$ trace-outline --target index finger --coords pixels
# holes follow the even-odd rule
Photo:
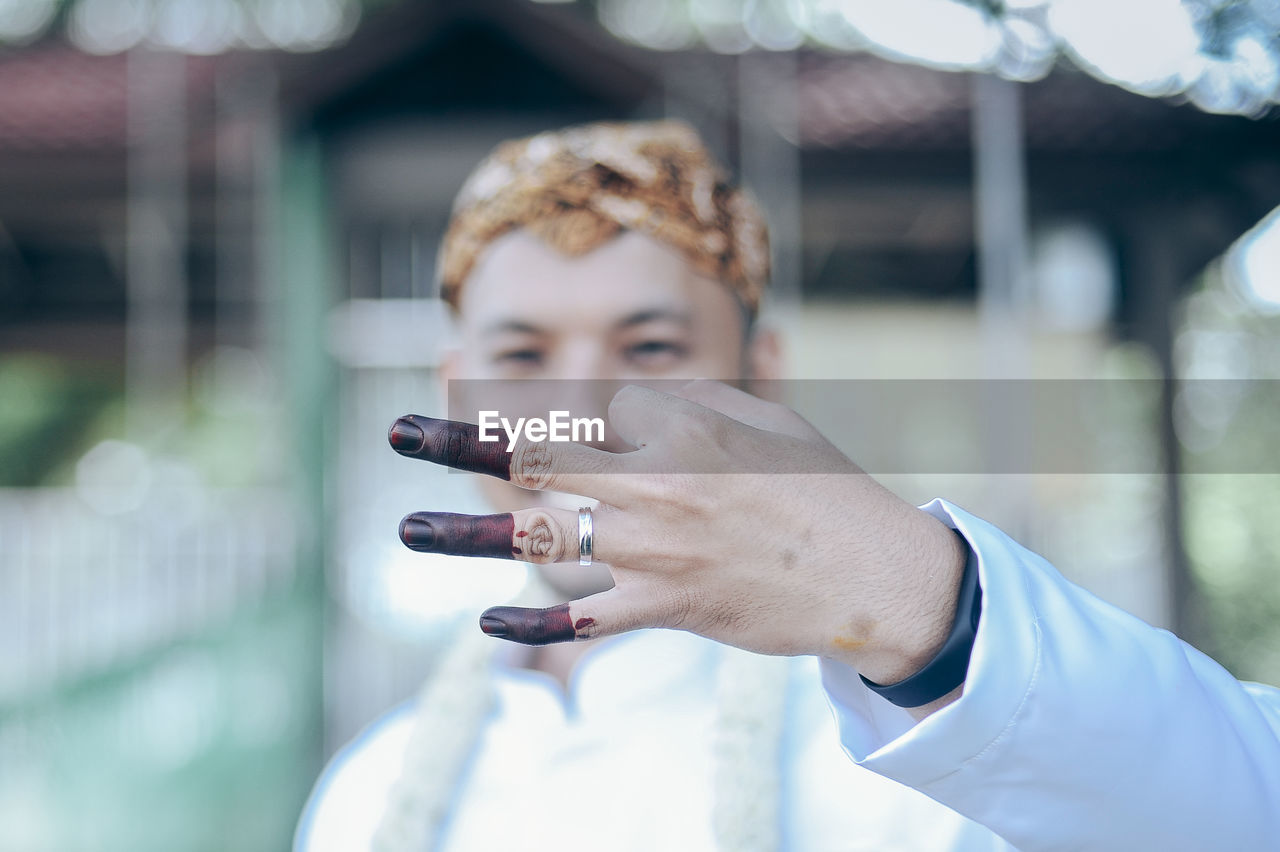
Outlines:
[[[391,426],[388,438],[392,448],[402,455],[428,461],[455,469],[494,476],[530,490],[553,490],[594,497],[616,505],[629,491],[624,484],[629,475],[623,456],[573,442],[533,442],[522,435],[509,452],[505,440],[481,440],[478,425],[417,415],[405,415]]]

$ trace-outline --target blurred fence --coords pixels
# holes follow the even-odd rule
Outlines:
[[[283,495],[271,490],[173,493],[153,502],[153,508],[112,516],[90,511],[75,488],[0,490],[0,646],[10,651],[0,658],[0,706],[8,706],[196,633],[230,617],[238,609],[288,588],[295,568],[294,524]]]
[[[153,490],[138,508],[113,514],[92,509],[78,488],[0,489],[0,724],[0,850],[279,849],[286,844],[297,807],[314,773],[314,602],[299,592],[295,517],[285,493],[274,489],[207,490],[195,488]],[[96,505],[127,506],[130,494],[103,501],[98,493]]]

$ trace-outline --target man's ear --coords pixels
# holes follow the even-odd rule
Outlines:
[[[780,336],[775,329],[767,327],[757,327],[753,332],[745,354],[746,361],[745,365],[749,392],[758,397],[771,401],[781,401],[779,382],[784,376],[784,358]]]

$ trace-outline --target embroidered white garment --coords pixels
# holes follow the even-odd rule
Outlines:
[[[485,726],[441,839],[444,852],[502,849],[555,850],[585,846],[598,850],[707,852],[717,849],[712,824],[717,668],[729,654],[742,653],[686,632],[640,631],[600,642],[574,669],[567,696],[549,676],[520,669],[495,669],[498,702],[491,722]],[[1005,850],[1012,848],[990,832],[920,794],[854,764],[843,751],[814,658],[791,659],[781,749],[781,849],[802,852]],[[298,831],[296,848],[302,852],[363,852],[367,850],[402,760],[415,712],[408,704],[379,721],[335,757],[318,783]]]

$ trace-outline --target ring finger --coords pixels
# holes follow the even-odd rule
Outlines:
[[[400,538],[410,549],[420,552],[479,557],[516,559],[534,563],[570,562],[580,560],[579,513],[564,509],[541,507],[494,515],[468,515],[439,512],[416,512],[405,517],[400,524]],[[603,506],[588,514],[591,533],[591,559],[614,565],[626,557],[618,548],[621,513]]]

